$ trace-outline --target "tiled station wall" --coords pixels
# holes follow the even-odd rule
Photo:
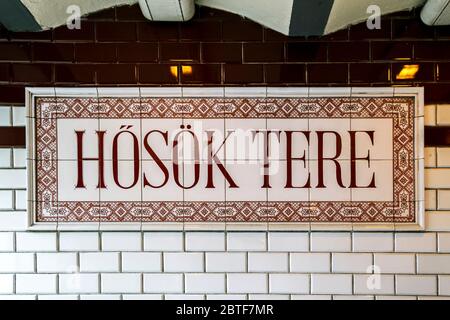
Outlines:
[[[53,298],[82,299],[102,298],[195,299],[229,298],[334,299],[358,298],[371,299],[427,299],[450,298],[450,147],[426,147],[426,233],[389,232],[375,233],[351,232],[296,232],[288,233],[266,232],[142,232],[26,232],[26,178],[25,149],[0,148],[0,299],[22,298],[39,299]],[[426,126],[450,126],[450,79],[450,27],[428,28],[419,21],[416,13],[400,13],[383,18],[381,30],[368,31],[362,24],[323,38],[288,38],[234,15],[201,8],[193,21],[185,24],[146,23],[135,5],[130,8],[113,9],[94,15],[83,21],[81,30],[72,31],[62,28],[37,34],[0,32],[0,127],[24,127],[24,86],[197,85],[264,85],[359,86],[416,85],[425,86]],[[414,81],[397,80],[396,76],[403,64],[419,64],[420,70]],[[170,66],[192,65],[192,74],[183,74],[181,68],[176,77],[171,74]],[[371,290],[367,285],[368,278],[380,281],[379,289]],[[375,265],[375,279],[369,267]]]

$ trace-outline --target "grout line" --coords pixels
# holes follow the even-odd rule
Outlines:
[[[440,238],[438,232],[435,232],[435,246],[436,244],[435,250],[437,251],[435,251],[438,255],[440,252],[440,243],[439,245]]]
[[[440,280],[439,282],[440,275],[436,275],[436,296],[439,296],[440,294]]]
[[[17,239],[16,232],[13,232],[13,252],[17,252]]]

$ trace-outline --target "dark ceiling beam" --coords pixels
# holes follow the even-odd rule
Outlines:
[[[309,0],[294,0],[293,3],[289,33],[290,36],[306,36],[315,35],[319,36],[323,35],[333,6],[334,0],[317,0],[313,1]]]
[[[20,0],[0,0],[0,24],[1,24],[11,31],[30,31],[32,32],[41,31],[42,29],[28,9],[26,8]]]

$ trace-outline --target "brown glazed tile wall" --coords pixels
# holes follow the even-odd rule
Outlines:
[[[362,23],[323,37],[288,37],[234,14],[199,6],[194,18],[187,23],[169,22],[149,22],[144,19],[137,5],[110,9],[90,15],[82,20],[81,30],[68,30],[65,26],[38,33],[13,33],[0,28],[0,104],[24,105],[24,90],[25,86],[179,86],[210,86],[215,85],[238,86],[351,86],[425,86],[425,103],[450,103],[450,27],[429,27],[420,22],[419,11],[395,13],[382,18],[381,29],[370,30]],[[419,70],[414,79],[401,79],[397,77],[404,65],[418,65]]]
[[[109,9],[83,18],[80,30],[68,30],[65,26],[38,33],[14,33],[0,29],[0,93],[0,103],[24,104],[23,87],[27,85],[112,85],[116,86],[149,85],[253,85],[344,86],[354,85],[383,86],[399,85],[426,86],[426,103],[450,102],[450,27],[428,27],[421,22],[417,11],[396,13],[382,18],[381,30],[370,30],[362,23],[323,37],[288,37],[234,14],[203,7],[197,8],[196,16],[188,23],[168,22],[149,22],[144,19],[138,5]],[[419,70],[414,79],[398,79],[397,76],[404,66],[417,63]],[[183,72],[182,65],[191,67],[189,73]]]
[[[23,148],[25,145],[25,139],[26,141],[25,133],[26,133],[23,127],[0,127],[0,148],[5,147],[14,147]]]

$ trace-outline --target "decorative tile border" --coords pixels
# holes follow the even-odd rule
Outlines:
[[[126,93],[120,95],[113,89],[104,89],[104,95],[97,91],[63,91],[30,91],[29,102],[30,128],[34,128],[29,144],[30,158],[32,165],[31,197],[32,225],[95,224],[113,223],[119,227],[125,223],[150,224],[167,223],[198,224],[206,226],[210,223],[234,223],[253,224],[267,224],[291,226],[316,224],[320,226],[360,225],[371,228],[396,226],[408,228],[416,228],[421,226],[423,199],[421,188],[420,150],[420,134],[424,129],[416,128],[421,118],[421,91],[395,89],[390,96],[387,89],[357,89],[349,95],[347,89],[329,89],[317,90],[306,95],[300,90],[289,88],[270,97],[271,88],[237,89],[235,94],[226,94],[224,88],[211,88],[202,94],[202,88],[192,89],[194,96],[178,95],[175,87],[146,95],[140,89],[138,95]],[[141,196],[141,201],[72,201],[61,201],[58,194],[58,122],[63,119],[84,119],[102,120],[111,119],[134,119],[142,122],[151,119],[179,119],[186,123],[192,120],[221,119],[228,122],[237,119],[286,119],[306,119],[308,123],[318,119],[349,119],[350,123],[358,119],[390,119],[392,123],[392,159],[382,159],[392,161],[393,190],[392,201],[295,201],[274,201],[266,197],[264,201],[226,201],[192,201],[187,201],[183,195],[182,201],[147,201]]]

